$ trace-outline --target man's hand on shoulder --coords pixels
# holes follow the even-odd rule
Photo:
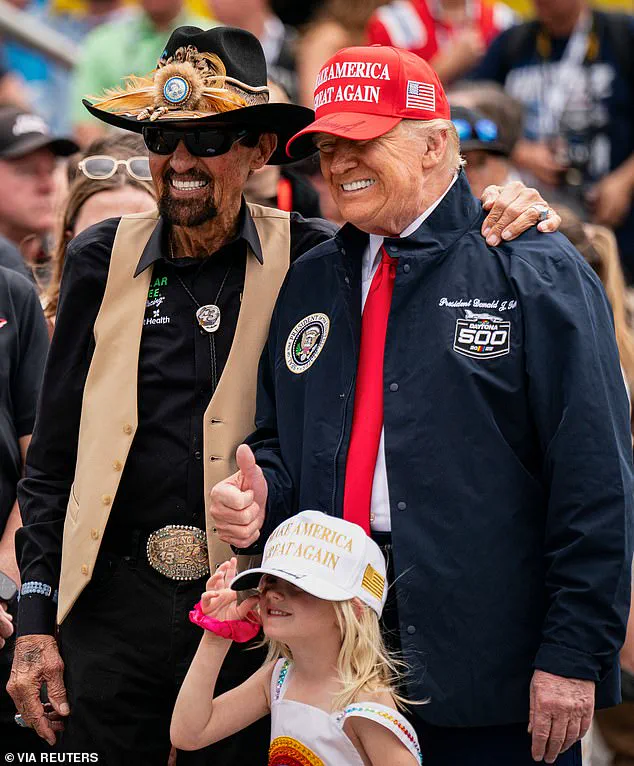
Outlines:
[[[38,735],[47,741],[51,746],[55,745],[57,731],[63,730],[63,723],[61,719],[69,714],[69,710],[63,678],[64,664],[61,658],[55,638],[50,635],[26,635],[18,638],[15,645],[14,658],[7,690],[26,724],[34,729]],[[40,690],[46,682],[50,708],[40,701]]]
[[[529,732],[532,736],[532,756],[535,761],[554,762],[558,755],[566,750],[585,735],[592,721],[595,701],[595,685],[593,681],[562,677],[540,670],[535,670],[531,683],[530,696]]]
[[[481,232],[490,246],[497,246],[502,241],[510,241],[535,225],[540,232],[544,233],[557,231],[561,224],[561,218],[548,204],[535,188],[526,187],[521,181],[508,183],[504,186],[487,186],[481,196],[482,208],[489,212],[482,225]],[[547,217],[542,220],[542,211],[547,211]]]
[[[238,548],[247,548],[257,541],[263,524],[268,493],[268,487],[261,468],[256,464],[254,455],[249,447],[243,444],[237,448],[236,459],[239,471],[216,485],[211,492],[211,502],[209,510],[220,539]]]

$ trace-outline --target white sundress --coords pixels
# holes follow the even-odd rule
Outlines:
[[[346,719],[353,716],[362,717],[376,722],[390,730],[409,750],[413,757],[412,764],[422,764],[422,758],[416,734],[406,718],[392,708],[373,702],[360,702],[349,705],[344,710],[331,713],[305,703],[283,699],[292,665],[290,660],[280,659],[273,669],[271,684],[271,738],[268,766],[364,766],[361,756],[343,729]]]

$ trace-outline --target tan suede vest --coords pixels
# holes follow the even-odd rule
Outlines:
[[[64,530],[57,620],[61,623],[90,579],[110,512],[138,423],[137,402],[137,381],[138,359],[147,296],[152,276],[152,267],[134,277],[138,261],[157,222],[157,213],[125,216],[117,229],[104,297],[94,326],[95,348],[84,389],[75,475],[68,504]],[[204,487],[206,504],[214,484],[236,471],[235,449],[254,428],[255,403],[258,361],[266,339],[274,303],[289,265],[290,253],[289,213],[254,205],[249,206],[262,246],[264,264],[260,264],[250,249],[247,258],[244,292],[232,347],[220,381],[204,416]],[[232,554],[230,548],[219,540],[211,525],[207,523],[211,571]]]

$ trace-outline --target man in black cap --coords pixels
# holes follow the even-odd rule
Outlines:
[[[19,496],[25,525],[18,535],[22,585],[15,660],[9,690],[19,711],[18,723],[31,726],[53,745],[62,724],[47,717],[38,698],[43,681],[65,730],[60,745],[69,751],[98,753],[106,764],[165,764],[169,753],[169,723],[175,698],[201,635],[186,617],[203,589],[208,572],[231,554],[209,523],[205,532],[205,503],[214,484],[235,470],[235,448],[253,428],[258,358],[265,341],[272,308],[290,261],[333,234],[331,224],[245,203],[242,194],[248,176],[264,164],[286,162],[286,140],[313,119],[312,111],[292,104],[269,103],[264,53],[255,36],[240,29],[181,27],[172,34],[155,71],[86,106],[91,113],[110,124],[144,134],[158,200],[158,212],[102,222],[82,233],[68,247],[53,343],[49,355],[38,419]],[[268,721],[260,721],[254,728],[198,754],[178,753],[178,763],[263,764],[268,746]],[[263,656],[235,645],[220,684],[229,689],[248,677]],[[539,201],[529,193],[522,208]]]
[[[54,172],[58,157],[68,156],[78,150],[78,146],[71,140],[52,136],[46,123],[41,117],[17,108],[8,106],[0,109],[0,218],[0,265],[16,270],[23,274],[29,274],[18,248],[26,238],[33,235],[44,237],[51,232],[54,222]]]

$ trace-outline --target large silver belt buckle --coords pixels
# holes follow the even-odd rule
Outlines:
[[[206,536],[204,531],[196,527],[183,525],[168,525],[150,534],[148,538],[146,551],[149,564],[157,571],[173,580],[195,580],[209,574],[209,565]]]

